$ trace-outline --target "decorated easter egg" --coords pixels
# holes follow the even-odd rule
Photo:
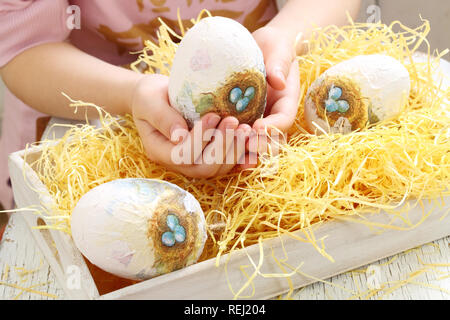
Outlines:
[[[190,193],[172,184],[162,180],[130,178],[116,180],[97,186],[81,197],[71,215],[71,227],[72,237],[78,249],[91,263],[108,272],[120,277],[136,280],[143,280],[188,266],[196,262],[201,254],[207,237],[205,218],[199,203]]]
[[[325,132],[336,133],[348,133],[355,130],[364,128],[368,124],[372,124],[398,115],[409,96],[410,88],[410,78],[407,69],[397,60],[389,56],[379,54],[358,56],[332,66],[313,82],[308,90],[304,106],[304,115],[309,131],[317,134],[321,132],[313,123],[322,128]]]
[[[222,17],[208,17],[201,20],[188,30],[178,46],[171,70],[168,89],[169,93],[170,104],[182,114],[190,126],[203,115],[213,111],[222,117],[234,116],[242,123],[251,124],[264,114],[266,103],[266,93],[267,89],[265,67],[262,53],[256,42],[249,31],[239,23],[231,19]]]

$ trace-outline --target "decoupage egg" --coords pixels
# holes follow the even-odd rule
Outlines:
[[[168,89],[170,104],[182,114],[190,126],[203,115],[213,111],[222,117],[234,116],[242,123],[252,123],[263,115],[265,110],[267,85],[263,54],[249,31],[241,24],[231,19],[222,17],[208,17],[201,20],[188,30],[178,46],[171,70]]]
[[[397,60],[387,55],[375,54],[373,55],[361,55],[337,64],[331,67],[315,80],[308,90],[304,107],[304,115],[309,132],[320,134],[320,130],[312,123],[315,123],[326,132],[333,133],[348,133],[355,130],[364,128],[368,124],[372,124],[398,115],[401,111],[402,105],[408,100],[410,89],[410,78],[407,69]]]
[[[207,237],[205,218],[199,203],[191,194],[175,185],[161,180],[130,178],[116,180],[97,186],[81,197],[71,215],[71,227],[72,237],[78,249],[91,263],[106,271],[123,278],[138,280],[143,280],[188,266],[196,262],[201,254]]]

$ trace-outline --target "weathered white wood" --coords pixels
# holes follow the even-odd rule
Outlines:
[[[397,300],[401,299],[440,300],[450,300],[450,294],[450,254],[450,236],[433,242],[393,256],[383,259],[373,263],[328,279],[324,282],[317,282],[295,291],[292,295],[292,299],[309,300],[334,299],[338,300],[351,299],[368,299],[372,300],[381,299]],[[379,268],[376,275],[380,284],[390,288],[398,285],[399,281],[408,279],[411,274],[427,268],[426,264],[441,264],[433,270],[430,266],[424,273],[413,279],[413,283],[406,283],[387,295],[387,290],[383,290],[370,297],[366,296],[369,292],[368,279],[373,273],[365,273],[368,267]],[[366,294],[358,295],[365,292]]]
[[[303,263],[300,271],[319,279],[324,279],[411,248],[449,235],[450,231],[450,215],[445,216],[441,219],[444,213],[450,211],[450,202],[444,206],[437,208],[422,224],[408,231],[386,230],[378,234],[363,225],[349,222],[337,221],[330,221],[317,228],[315,232],[316,238],[327,237],[324,242],[328,253],[336,259],[335,263],[331,262],[319,254],[310,244],[302,243],[284,236],[279,239],[264,241],[264,264],[260,270],[261,274],[282,273],[275,262],[271,257],[272,253],[279,260],[286,258],[283,252],[282,241],[288,258],[287,263],[295,267]],[[190,267],[137,284],[100,297],[103,299],[230,299],[234,297],[228,286],[224,265],[227,255],[221,261],[221,267],[214,267],[214,261],[205,261]],[[289,289],[287,279],[256,277],[253,282],[255,293],[251,298],[260,299],[268,299]],[[228,262],[228,279],[236,292],[246,281],[246,277],[238,270],[241,266],[250,264],[247,255],[242,250],[232,254]],[[294,288],[313,283],[314,279],[300,275],[295,275],[290,278]],[[259,258],[259,246],[250,246],[246,250],[257,266]],[[417,208],[409,212],[410,219],[415,222],[419,221],[422,214],[421,209]],[[378,213],[369,219],[385,223],[392,218]],[[424,205],[426,213],[433,207],[434,203],[429,203]],[[250,267],[245,270],[249,275],[253,272],[254,268]],[[251,290],[244,290],[242,295],[250,295]],[[301,232],[296,233],[301,236]]]
[[[423,212],[419,206],[407,213],[413,223],[419,221],[422,213],[434,208],[433,214],[418,226],[409,231],[385,230],[379,235],[363,225],[341,221],[329,221],[314,229],[317,238],[327,237],[324,242],[328,254],[336,258],[336,262],[332,263],[319,254],[310,244],[302,243],[284,236],[279,239],[264,241],[264,263],[260,273],[281,273],[271,255],[272,249],[277,259],[284,259],[282,241],[289,258],[287,262],[294,267],[304,263],[300,271],[319,279],[324,279],[385,257],[446,236],[450,235],[450,215],[444,215],[450,208],[450,198],[445,205],[435,201],[427,203]],[[224,256],[219,267],[214,266],[215,260],[211,260],[116,291],[99,298],[106,299],[229,299],[235,297],[229,287],[229,282],[236,292],[246,281],[245,276],[239,271],[241,266],[249,264],[247,252],[257,264],[259,257],[259,246],[256,245],[232,254],[227,264],[228,278],[225,273],[224,262],[229,256]],[[69,298],[97,298],[98,294],[83,259],[70,238],[58,231],[50,230],[49,234],[55,243],[58,253],[57,257],[51,249],[51,243],[45,241],[40,230],[32,230],[33,235],[55,273],[57,280]],[[22,208],[35,204],[44,203],[50,208],[52,200],[34,171],[23,159],[24,150],[11,155],[10,160],[11,178],[17,204]],[[259,299],[269,298],[286,291],[289,287],[286,279],[256,277],[253,283],[256,294],[251,297]],[[82,290],[69,290],[66,285],[65,270],[72,265],[78,266],[83,272]],[[295,274],[291,279],[294,288],[313,283],[314,279]],[[387,224],[391,216],[378,213],[369,219]],[[39,155],[39,146],[27,151],[27,160],[31,161]],[[30,227],[35,226],[37,217],[32,213],[23,215]],[[242,295],[250,295],[249,290],[243,290]],[[252,273],[251,267],[247,272]],[[179,290],[180,286],[186,289]],[[301,236],[301,232],[296,233]]]
[[[29,164],[38,156],[40,147],[34,147],[30,149],[17,152],[10,155],[9,160],[9,165],[11,181],[13,189],[15,202],[19,208],[30,208],[31,210],[23,213],[23,217],[30,229],[35,240],[55,274],[60,285],[64,290],[68,298],[73,299],[92,299],[98,296],[98,292],[92,278],[80,252],[78,251],[71,238],[65,233],[55,230],[42,230],[32,229],[38,225],[39,218],[46,225],[45,216],[52,209],[53,201],[45,187]],[[67,287],[66,270],[73,265],[78,266],[82,280],[81,284],[81,288],[71,288]],[[35,212],[31,211],[33,209],[37,209],[41,211],[44,220]],[[27,155],[26,162],[23,156]]]
[[[0,282],[6,265],[10,266],[7,282],[18,284],[22,280],[14,271],[14,267],[23,267],[27,269],[38,269],[23,284],[24,288],[44,282],[49,282],[34,289],[56,295],[60,300],[65,298],[64,292],[57,282],[53,272],[38,248],[25,222],[20,214],[15,214],[11,218],[4,237],[0,245]],[[423,267],[419,260],[431,264],[450,264],[450,236],[416,248],[407,253],[400,253],[398,258],[386,265],[382,265],[390,261],[392,257],[386,258],[370,265],[380,266],[382,278],[380,282],[386,282],[406,279],[408,272],[419,270]],[[325,280],[332,284],[315,283],[294,291],[291,299],[349,299],[354,294],[367,289],[367,275],[364,273],[351,271]],[[450,274],[450,266],[438,268],[439,272],[427,273],[416,279],[425,285],[407,284],[396,290],[390,295],[380,297],[384,299],[439,299],[446,300],[450,299],[450,295],[435,289],[426,287],[426,285],[433,285],[450,291],[450,278],[434,280],[439,277]],[[0,300],[15,298],[20,290],[0,285]],[[35,299],[52,299],[33,293],[24,292],[19,298],[24,300]],[[369,299],[378,299],[381,295],[377,295]],[[359,269],[367,269],[367,265]],[[286,292],[282,297],[286,297]]]
[[[13,214],[10,219],[4,235],[0,245],[0,282],[14,284],[26,288],[34,286],[33,289],[53,295],[59,298],[64,298],[64,293],[57,281],[55,275],[44,256],[41,252],[32,236],[28,226],[20,214]],[[0,287],[0,299],[4,300],[9,299],[31,300],[40,299],[53,299],[55,298],[40,295],[36,293],[27,292],[2,284]],[[21,268],[34,271],[25,276],[21,277],[16,268]]]

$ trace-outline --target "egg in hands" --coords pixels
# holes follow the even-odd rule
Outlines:
[[[183,115],[190,127],[205,114],[211,112],[216,113],[223,118],[227,116],[234,116],[242,123],[252,124],[265,113],[267,89],[265,65],[263,55],[261,50],[251,34],[243,25],[231,19],[223,17],[208,17],[201,20],[188,30],[179,44],[172,65],[168,88],[170,104]]]

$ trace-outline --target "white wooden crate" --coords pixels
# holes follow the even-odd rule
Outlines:
[[[415,247],[450,235],[450,197],[436,201],[423,202],[424,206],[416,206],[406,214],[413,223],[419,222],[425,214],[429,214],[425,220],[417,226],[408,230],[381,229],[373,230],[362,224],[340,221],[329,221],[314,227],[315,238],[327,237],[324,241],[326,252],[334,258],[335,262],[326,259],[311,244],[301,242],[285,235],[278,238],[264,241],[263,247],[264,263],[260,270],[261,274],[282,273],[273,257],[280,260],[288,258],[287,264],[296,267],[302,264],[300,270],[302,274],[296,274],[290,277],[293,288],[298,288],[314,282],[318,279],[325,279]],[[129,286],[100,296],[92,276],[81,254],[77,249],[70,236],[60,231],[32,229],[32,234],[54,272],[57,279],[69,299],[232,299],[234,295],[247,281],[246,276],[241,272],[240,267],[246,265],[246,274],[251,275],[255,270],[248,257],[257,265],[260,258],[260,247],[255,245],[222,257],[217,268],[215,259],[201,262],[180,270]],[[9,167],[16,204],[20,209],[39,204],[50,210],[52,198],[30,164],[41,155],[40,146],[10,154]],[[261,299],[270,298],[289,290],[291,284],[284,278],[270,278],[259,275],[253,280],[252,285],[242,292],[241,295],[250,295],[254,287],[253,299]],[[81,279],[81,288],[72,289],[68,280],[72,266],[78,266]],[[367,216],[368,220],[385,224],[392,220],[392,215],[381,212]],[[46,222],[30,211],[24,214],[27,224],[32,228]],[[443,61],[441,67],[446,75],[450,75],[450,63]],[[27,162],[23,159],[27,151]],[[415,201],[411,200],[409,204],[414,205]],[[302,231],[295,233],[301,236]]]
[[[302,263],[301,272],[319,279],[325,279],[330,277],[428,242],[450,235],[450,197],[443,200],[424,202],[424,207],[417,206],[408,212],[408,216],[413,223],[418,222],[424,214],[431,212],[424,222],[409,230],[395,230],[391,229],[373,230],[362,224],[342,221],[328,221],[314,228],[317,239],[326,236],[324,241],[326,252],[336,259],[334,263],[322,256],[311,244],[300,242],[287,236],[264,241],[264,261],[260,273],[282,273],[272,256],[278,259],[286,258],[282,245],[287,255],[287,263],[295,267]],[[254,270],[247,253],[257,266],[260,256],[260,247],[255,245],[222,257],[219,266],[215,266],[216,259],[208,260],[174,272],[132,285],[116,291],[100,296],[85,261],[69,236],[61,231],[32,229],[33,236],[49,263],[69,299],[230,299],[234,297],[229,285],[237,292],[247,280],[240,270],[240,266],[247,265],[246,274],[252,274]],[[33,169],[29,164],[40,155],[40,147],[27,150],[27,162],[24,161],[25,150],[14,153],[10,156],[10,172],[16,203],[19,209],[34,205],[41,205],[49,209],[53,200]],[[252,298],[257,299],[269,298],[289,290],[289,282],[283,278],[268,278],[258,275],[253,282],[255,290]],[[70,289],[67,284],[68,277],[73,273],[65,273],[75,265],[79,267],[81,278],[81,289]],[[297,273],[290,278],[295,289],[316,281],[314,279]],[[28,225],[32,228],[45,222],[33,212],[24,214]],[[372,221],[388,223],[393,216],[381,212],[367,217]],[[241,293],[247,295],[251,294],[252,285]],[[300,230],[297,235],[302,235]]]

